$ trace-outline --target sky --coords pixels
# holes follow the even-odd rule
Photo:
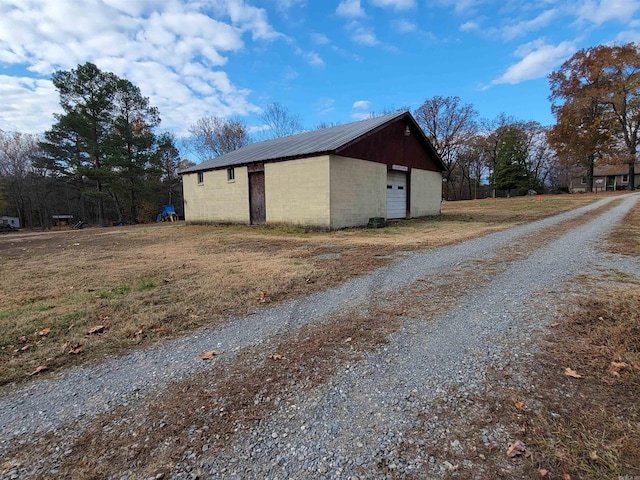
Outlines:
[[[381,113],[405,107],[413,110],[433,96],[458,96],[464,104],[472,104],[482,118],[491,119],[503,113],[519,119],[549,125],[555,123],[550,111],[547,75],[579,50],[603,44],[640,42],[640,0],[136,0],[0,0],[0,130],[41,134],[54,123],[53,113],[61,113],[58,94],[51,82],[51,73],[89,62],[134,82],[159,110],[162,120],[160,128],[182,137],[198,119],[207,116],[242,119],[255,133],[262,129],[261,113],[268,104],[278,102],[300,118],[305,129],[367,118],[372,113]]]

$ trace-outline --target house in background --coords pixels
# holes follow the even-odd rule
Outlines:
[[[624,190],[630,189],[629,172],[629,165],[625,163],[620,164],[595,166],[594,171],[592,190],[594,192]],[[576,176],[571,179],[571,184],[569,190],[572,193],[584,193],[587,189],[587,175]],[[640,188],[640,162],[635,163],[635,184],[636,188]]]
[[[441,210],[443,163],[431,144],[409,112],[400,112],[337,126],[252,144],[182,171],[184,194],[185,221],[195,223],[240,223],[249,224],[284,223],[323,229],[335,229],[366,225],[371,217],[382,217],[389,219],[409,218],[439,214]]]
[[[20,228],[20,221],[18,217],[4,216],[0,216],[0,224],[4,225],[8,225],[16,229]]]

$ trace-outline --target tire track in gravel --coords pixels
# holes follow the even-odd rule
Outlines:
[[[42,380],[23,387],[4,387],[0,391],[0,450],[18,436],[47,432],[80,419],[89,419],[98,414],[128,403],[170,383],[200,372],[217,368],[223,363],[231,363],[238,351],[255,346],[286,331],[363,304],[370,298],[399,290],[417,280],[471,262],[479,261],[503,248],[515,239],[580,216],[610,202],[614,198],[606,198],[591,205],[566,213],[449,247],[407,254],[405,258],[363,277],[347,282],[340,287],[305,298],[288,302],[278,307],[232,321],[218,329],[203,329],[179,339],[122,357],[114,358],[96,366],[74,368],[63,372],[57,377]],[[210,365],[197,359],[198,352],[216,348],[225,354]]]
[[[471,290],[451,309],[425,324],[421,319],[405,318],[403,329],[390,345],[352,367],[338,373],[326,387],[300,395],[294,400],[295,408],[277,412],[246,436],[202,464],[202,471],[207,478],[401,478],[414,475],[418,478],[450,477],[449,465],[418,458],[405,458],[401,454],[406,437],[419,437],[420,418],[437,417],[438,403],[453,389],[463,399],[485,388],[485,375],[487,368],[506,361],[509,356],[527,355],[535,333],[553,321],[557,306],[562,302],[563,284],[582,271],[603,268],[607,260],[594,248],[597,239],[623,218],[638,199],[638,194],[624,198],[622,203],[580,227],[564,232],[560,237],[512,264],[487,284]],[[486,478],[471,462],[467,465],[469,478]],[[640,278],[640,264],[636,261],[630,269]],[[171,478],[184,478],[179,472]]]

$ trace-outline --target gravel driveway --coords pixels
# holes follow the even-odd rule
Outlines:
[[[404,318],[402,328],[387,346],[336,372],[329,383],[295,399],[291,406],[279,408],[265,421],[212,456],[203,453],[196,458],[201,476],[215,478],[372,478],[396,477],[426,471],[435,478],[447,474],[448,464],[429,458],[425,467],[420,459],[408,460],[400,454],[411,432],[423,417],[431,418],[433,431],[438,431],[438,405],[449,397],[453,388],[462,399],[485,387],[486,369],[506,361],[506,356],[531,354],[532,334],[551,322],[572,277],[579,273],[614,267],[640,278],[640,263],[597,251],[597,242],[638,202],[638,194],[623,196],[620,204],[576,228],[562,231],[564,223],[616,199],[609,197],[581,209],[449,247],[406,254],[388,266],[336,288],[237,319],[218,329],[202,329],[188,336],[92,367],[70,369],[56,376],[18,388],[9,386],[0,390],[0,456],[16,438],[45,433],[76,421],[83,421],[144,396],[173,382],[233,361],[235,353],[255,347],[284,332],[349,309],[365,309],[370,300],[398,292],[420,280],[437,278],[447,272],[463,273],[488,257],[508,253],[514,242],[547,228],[557,229],[558,237],[502,267],[497,274],[452,300],[450,308],[427,322],[420,318]],[[199,361],[198,352],[215,349],[225,353],[210,363]],[[171,477],[192,478],[194,474],[178,467]],[[387,473],[370,469],[371,465],[384,465]]]

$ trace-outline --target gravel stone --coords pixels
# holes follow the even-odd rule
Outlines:
[[[448,420],[485,386],[488,367],[514,372],[513,362],[528,356],[532,336],[551,322],[568,291],[566,283],[577,274],[615,269],[640,278],[640,261],[600,252],[596,245],[602,234],[618,223],[639,198],[638,193],[622,197],[621,203],[584,225],[567,231],[521,260],[513,261],[500,273],[451,302],[450,309],[430,319],[403,317],[403,326],[388,345],[337,371],[327,384],[293,397],[294,410],[286,408],[287,401],[275,398],[276,409],[258,425],[233,437],[225,448],[188,452],[167,478],[197,478],[203,472],[202,478],[401,478],[410,473],[435,478],[450,476],[472,478],[473,458],[482,458],[472,451],[465,452],[464,439],[449,438]],[[233,320],[216,329],[204,328],[183,337],[94,366],[68,369],[57,376],[21,386],[0,387],[0,457],[4,446],[20,437],[53,431],[80,419],[84,422],[119,405],[134,402],[176,380],[221,367],[243,349],[252,348],[277,335],[351,308],[366,310],[369,301],[401,290],[419,279],[437,279],[442,272],[466,268],[509,246],[514,240],[547,227],[562,229],[564,222],[615,200],[609,196],[587,207],[452,246],[398,256],[396,262],[333,289]],[[406,434],[419,426],[424,438],[410,438],[420,446],[437,437],[450,451],[468,455],[468,463],[423,451],[417,458],[402,456]],[[493,425],[482,430],[478,438],[485,444],[500,447],[509,439],[505,430]],[[201,362],[197,353],[214,348],[224,352],[210,362]],[[23,472],[12,470],[0,478],[17,478]],[[495,472],[509,479],[510,472]]]

